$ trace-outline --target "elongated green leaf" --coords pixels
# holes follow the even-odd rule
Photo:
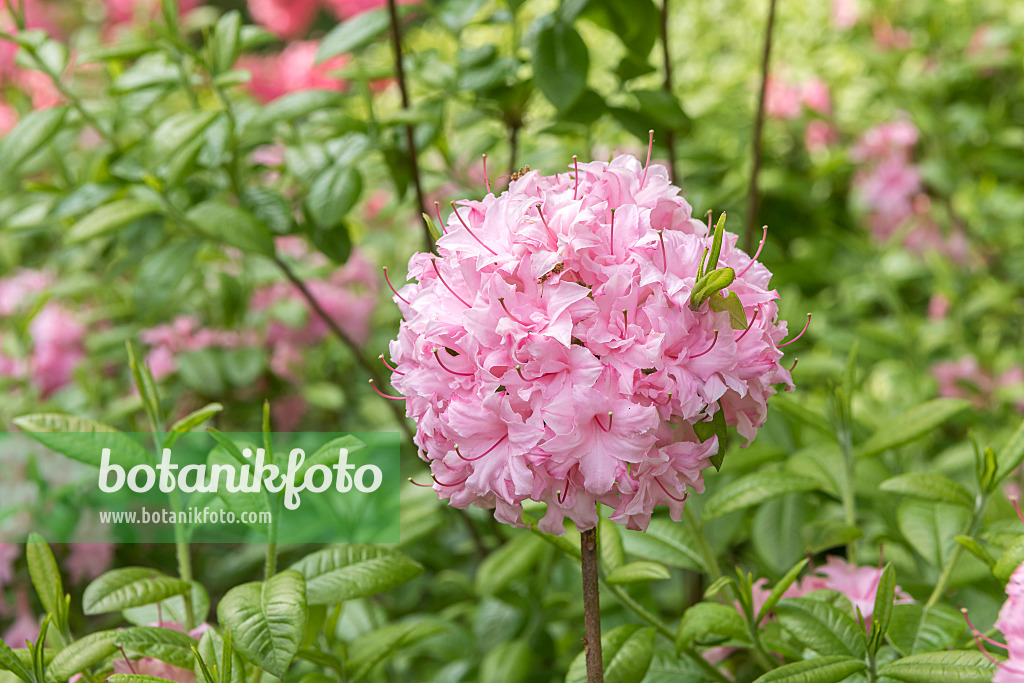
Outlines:
[[[745,312],[741,301],[735,292],[731,292],[725,297],[718,295],[709,297],[709,305],[712,310],[718,312],[727,311],[730,316],[730,324],[733,330],[745,330],[748,324]]]
[[[476,581],[477,592],[482,595],[497,594],[517,578],[528,576],[532,568],[540,559],[545,548],[543,541],[533,535],[521,534],[488,555],[481,564],[477,572]]]
[[[212,50],[210,55],[213,69],[212,73],[217,74],[227,71],[235,64],[241,49],[241,15],[236,9],[223,14],[215,25],[211,43]]]
[[[966,628],[962,615],[951,607],[941,604],[926,608],[919,604],[900,604],[894,605],[886,638],[900,651],[906,655],[945,649],[954,643]]]
[[[587,77],[589,66],[589,55],[586,43],[571,24],[555,21],[544,28],[538,33],[536,46],[533,53],[533,63],[534,81],[537,87],[558,110],[563,111],[569,109],[583,93],[586,88]]]
[[[231,657],[230,675],[226,680],[219,675],[225,671],[224,664],[224,639],[216,630],[211,628],[205,631],[202,636],[197,649],[203,661],[209,669],[218,675],[218,680],[228,683],[245,683],[245,665],[240,655],[232,648]],[[201,680],[202,673],[199,661],[195,660],[188,668],[193,668],[196,674],[196,681]]]
[[[862,661],[839,655],[834,656],[820,657],[781,666],[757,678],[754,683],[836,683],[866,669],[866,664]]]
[[[633,624],[627,624],[616,628],[602,635],[601,641],[604,676],[605,683],[639,683],[647,673],[653,657],[655,633],[654,629]],[[586,683],[587,677],[584,654],[582,651],[573,661],[566,676],[565,683]]]
[[[996,666],[984,654],[977,650],[953,650],[918,654],[893,661],[879,668],[879,674],[888,678],[907,683],[986,683],[992,679]]]
[[[883,482],[878,486],[880,490],[897,493],[929,501],[938,501],[973,509],[974,499],[964,487],[943,475],[932,473],[915,472],[898,475]]]
[[[800,422],[809,426],[826,436],[834,438],[834,431],[826,418],[819,413],[807,407],[787,394],[781,393],[772,398],[771,407],[780,409]]]
[[[57,681],[65,681],[73,675],[100,663],[117,651],[115,640],[118,635],[117,631],[110,630],[93,633],[73,642],[62,650],[55,656],[48,669],[48,676]]]
[[[115,642],[127,650],[142,656],[151,657],[182,668],[191,669],[194,663],[192,648],[198,646],[198,642],[187,634],[173,629],[150,626],[137,626],[120,631]]]
[[[169,679],[154,676],[138,674],[112,674],[105,680],[109,683],[175,683]]]
[[[192,224],[196,228],[208,239],[240,249],[244,252],[274,256],[274,244],[272,235],[267,227],[246,210],[223,201],[214,199],[203,202],[195,206],[186,213],[187,217]]]
[[[211,403],[190,413],[174,423],[171,427],[171,431],[181,433],[189,432],[215,415],[223,410],[223,405],[219,403]]]
[[[735,606],[709,602],[700,602],[691,606],[685,611],[676,634],[676,648],[678,653],[692,645],[715,645],[729,639],[747,640],[747,632],[743,617]]]
[[[363,12],[350,19],[335,26],[322,40],[316,56],[316,63],[322,62],[338,55],[351,52],[367,45],[385,32],[389,26],[389,18],[387,12],[382,8]]]
[[[624,548],[628,554],[647,560],[659,562],[671,566],[703,571],[708,571],[695,540],[683,526],[663,519],[653,519],[650,524],[646,533],[625,530],[621,531]]]
[[[21,657],[1,639],[0,642],[0,671],[10,671],[27,683],[32,683],[33,679],[31,671],[31,663],[23,662]]]
[[[1024,536],[1020,536],[1010,544],[1000,557],[993,568],[993,573],[1000,581],[1005,583],[1013,572],[1024,560]]]
[[[943,398],[933,400],[917,406],[882,426],[878,431],[856,450],[856,457],[869,457],[904,445],[922,437],[933,431],[946,422],[970,407],[970,401],[958,399]]]
[[[26,548],[26,555],[31,579],[41,603],[49,614],[56,614],[60,606],[57,601],[64,599],[64,592],[60,574],[56,561],[51,550],[41,535],[33,533],[29,536]]]
[[[971,514],[963,507],[921,502],[913,499],[906,499],[900,505],[897,511],[897,519],[901,533],[910,545],[924,558],[934,566],[939,567],[946,566],[956,546],[954,538],[965,526]]]
[[[371,545],[350,544],[343,546],[329,548],[310,554],[291,567],[305,577],[309,605],[330,604],[365,597],[386,591],[405,583],[419,575],[424,570],[421,565],[400,552]]]
[[[809,477],[787,472],[755,472],[730,483],[714,494],[706,503],[702,514],[704,519],[708,520],[776,498],[789,494],[815,490],[820,487],[819,482]]]
[[[531,660],[533,651],[528,642],[520,639],[514,641],[500,643],[486,654],[481,664],[480,671],[480,680],[495,683],[517,683],[528,680],[530,675]]]
[[[184,623],[186,614],[185,609],[184,594],[171,597],[156,603],[130,608],[122,611],[122,616],[131,623],[137,625],[147,625],[159,622],[173,622]],[[193,581],[191,594],[193,614],[196,623],[206,622],[210,607],[210,599],[206,590],[198,581]]]
[[[245,658],[281,679],[301,646],[307,616],[306,583],[299,571],[287,570],[273,576],[265,582],[252,582],[235,587],[226,594],[218,606],[217,612],[220,623],[230,631],[234,645]]]
[[[667,568],[659,563],[647,561],[636,561],[624,565],[608,573],[605,580],[610,584],[624,584],[669,579],[670,574]]]
[[[619,530],[620,525],[615,524],[606,518],[602,518],[599,522],[599,549],[602,563],[606,571],[614,571],[625,564],[625,553],[621,534]]]
[[[774,586],[762,605],[757,615],[757,624],[765,619],[782,597],[785,592],[794,582],[808,562],[808,558],[799,562],[790,569]]]
[[[987,565],[990,569],[994,569],[997,563],[996,559],[992,556],[984,546],[976,540],[969,536],[957,535],[954,540],[970,552],[976,557]]]
[[[139,218],[162,211],[159,204],[145,199],[127,198],[103,205],[88,214],[72,226],[65,238],[65,242],[70,245],[83,243],[121,229]]]
[[[158,602],[172,596],[184,594],[189,588],[189,584],[182,580],[169,577],[153,569],[138,567],[128,567],[107,572],[89,584],[83,595],[83,611],[88,615],[105,613]]]
[[[100,467],[103,449],[110,448],[110,462],[126,468],[149,463],[151,457],[140,444],[112,427],[93,421],[54,413],[43,413],[22,416],[14,419],[14,424],[47,447],[70,458],[94,467]]]
[[[882,644],[884,636],[889,626],[894,605],[896,584],[894,567],[890,562],[884,569],[878,583],[871,622],[869,645],[873,653]]]
[[[306,203],[310,215],[316,225],[323,229],[330,229],[337,226],[356,203],[362,190],[362,177],[355,168],[330,166],[320,174],[312,184]]]
[[[735,272],[732,268],[724,267],[707,273],[696,282],[691,292],[690,303],[691,310],[696,310],[713,295],[732,284],[735,277]]]
[[[420,621],[422,622],[390,624],[357,639],[349,647],[350,657],[349,672],[351,681],[358,681],[363,679],[379,664],[387,660],[402,648],[409,647],[426,639],[443,633],[448,629],[444,624],[434,621]]]
[[[175,157],[192,144],[218,117],[219,113],[215,111],[186,111],[171,115],[160,124],[150,137],[152,160],[158,166],[173,163]]]
[[[14,129],[5,135],[0,143],[0,167],[4,175],[13,175],[22,164],[38,151],[57,134],[61,127],[67,110],[65,106],[33,111],[24,116]]]
[[[1022,422],[1009,440],[998,453],[998,473],[996,476],[996,484],[1002,481],[1024,461],[1024,422]]]
[[[836,655],[861,659],[865,656],[865,645],[858,626],[852,618],[832,605],[822,601],[809,598],[789,598],[781,601],[775,606],[775,612],[782,626],[807,647],[823,656]]]
[[[268,125],[280,121],[293,121],[308,115],[318,110],[338,107],[343,99],[343,95],[337,91],[315,90],[307,90],[286,95],[267,105],[258,115],[257,122],[262,125]]]

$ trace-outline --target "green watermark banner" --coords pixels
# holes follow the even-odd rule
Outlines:
[[[171,434],[156,442],[152,434],[112,432],[50,432],[0,435],[0,541],[24,541],[29,532],[39,532],[53,542],[96,543],[172,543],[178,540],[200,543],[391,543],[399,542],[399,433],[391,432],[224,433],[209,431]]]

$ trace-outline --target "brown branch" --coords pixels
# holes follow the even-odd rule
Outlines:
[[[424,234],[424,251],[434,251],[434,242],[427,220],[422,217],[427,211],[420,175],[413,124],[405,124],[405,134],[408,151],[409,163]],[[401,44],[401,29],[395,0],[388,0],[387,4],[390,18],[392,41],[393,45],[397,80],[400,92],[403,111],[408,111],[411,107],[406,82]]]
[[[671,97],[673,94],[672,69],[668,35],[668,21],[670,0],[663,0],[661,11],[661,40],[664,64],[664,77],[663,88]],[[675,183],[677,178],[676,165],[676,146],[675,131],[667,128],[665,136],[666,145],[668,149],[670,180]]]
[[[585,631],[584,646],[588,683],[604,683],[602,658],[597,547],[597,531],[595,527],[581,532],[581,560],[583,587]]]
[[[761,84],[758,105],[753,134],[752,153],[752,164],[748,195],[748,201],[744,235],[744,249],[749,253],[753,246],[760,200],[758,186],[758,179],[761,162],[761,149],[762,133],[765,115],[765,101],[776,6],[776,0],[769,0],[769,12],[766,27],[762,61]]]

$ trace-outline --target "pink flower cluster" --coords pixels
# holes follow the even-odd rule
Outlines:
[[[85,328],[66,307],[54,301],[48,301],[33,315],[28,328],[32,348],[26,358],[12,358],[3,354],[3,331],[0,329],[0,376],[30,380],[45,397],[71,382],[74,370],[84,355]],[[23,270],[0,281],[0,319],[17,314],[27,314],[31,308],[28,304],[38,298],[51,282],[51,277],[43,271]]]
[[[1006,588],[1007,599],[1000,611],[995,625],[1004,635],[1008,652],[1008,659],[1000,663],[992,683],[1024,683],[1024,563],[1012,573]]]
[[[290,93],[316,89],[329,90],[344,90],[346,82],[329,74],[344,66],[348,60],[347,55],[339,55],[320,64],[314,64],[319,44],[313,41],[296,41],[288,44],[280,53],[262,56],[245,56],[238,60],[237,67],[251,71],[252,77],[246,87],[260,101],[266,103]]]
[[[1000,392],[1017,389],[1019,394],[1024,397],[1024,369],[1024,367],[1015,365],[998,374],[981,366],[977,358],[972,355],[966,355],[955,361],[943,361],[933,365],[931,371],[938,384],[939,395],[943,397],[970,399],[976,408],[983,409],[992,405]],[[1016,408],[1024,413],[1024,401],[1017,400]]]
[[[248,9],[253,19],[258,23],[281,38],[289,39],[304,35],[312,25],[318,10],[322,6],[331,12],[339,19],[344,20],[363,12],[386,6],[385,0],[248,0]],[[415,4],[416,0],[399,0],[399,4]]]
[[[776,291],[768,289],[771,272],[736,247],[736,236],[726,232],[718,265],[734,269],[736,277],[728,289],[738,297],[749,325],[734,330],[728,313],[711,311],[708,301],[691,310],[695,276],[713,241],[707,226],[691,217],[691,208],[660,166],[643,167],[633,156],[619,156],[611,162],[590,162],[551,177],[528,171],[500,195],[461,203],[447,220],[446,234],[437,242],[438,256],[421,252],[410,259],[409,274],[417,280],[402,287],[395,297],[405,320],[389,349],[395,364],[392,383],[407,399],[407,415],[418,422],[416,443],[431,467],[435,490],[455,507],[494,508],[497,520],[519,526],[524,500],[544,501],[548,507],[539,529],[562,534],[567,516],[582,530],[597,524],[596,502],[614,507],[613,521],[644,530],[656,505],[666,505],[678,521],[690,488],[703,491],[702,473],[718,449],[717,437],[701,443],[692,427],[719,412],[749,441],[766,418],[766,401],[780,382],[792,387],[790,374],[780,363],[787,323],[777,320]]]
[[[148,657],[144,657],[137,660],[131,660],[119,658],[113,660],[113,673],[118,674],[134,674],[142,676],[151,676],[179,683],[195,683],[196,679],[194,671],[169,664],[158,659]],[[179,622],[158,622],[150,625],[152,626],[184,632],[184,627]],[[203,633],[211,628],[210,624],[204,623],[187,633],[194,639],[200,639]]]
[[[174,373],[177,369],[176,356],[181,353],[192,352],[210,348],[236,348],[254,346],[258,344],[257,336],[251,331],[216,330],[202,327],[198,318],[183,315],[176,318],[171,322],[143,330],[140,334],[140,340],[151,347],[147,360],[154,378],[160,379]]]
[[[831,97],[828,85],[815,77],[800,84],[796,84],[783,80],[777,75],[770,75],[766,82],[765,101],[765,111],[770,116],[783,119],[794,119],[800,116],[804,107],[813,112],[823,115],[831,115],[832,107]]]

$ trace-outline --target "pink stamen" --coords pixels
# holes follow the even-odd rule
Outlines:
[[[677,502],[681,503],[686,501],[688,497],[688,492],[684,492],[683,498],[677,498],[670,493],[667,489],[660,481],[656,476],[654,480],[662,489],[668,497]]]
[[[389,278],[386,265],[383,269],[385,278],[388,285],[392,290],[395,295],[402,301],[406,303],[407,305],[411,305],[411,303],[399,294],[392,284]]]
[[[671,402],[673,394],[672,392],[668,392],[664,404],[657,401],[652,401],[662,407],[669,405]]]
[[[401,375],[404,375],[405,373],[397,370],[396,368],[391,366],[386,360],[383,354],[380,354],[378,357],[381,362],[393,373]]]
[[[610,432],[612,425],[613,412],[609,411],[608,414],[609,420],[609,424],[607,428],[604,427],[599,420],[595,414],[594,418],[593,418],[600,428],[605,432]]]
[[[742,277],[750,268],[757,259],[765,245],[768,229],[766,224],[763,228],[763,236],[755,253],[748,265],[736,275],[736,278]]]
[[[487,157],[486,153],[482,154],[482,155],[485,186],[487,193],[491,195],[491,191],[489,183],[489,179],[487,173]]]
[[[652,149],[653,147],[654,134],[654,130],[652,128],[649,132],[649,146],[647,154],[647,157],[644,169],[644,173],[640,184],[639,189],[642,189],[645,183],[650,163]]]
[[[610,251],[611,255],[614,255],[614,227],[615,209],[613,208],[611,209],[610,236]]]
[[[132,661],[128,658],[126,654],[123,646],[119,645],[119,648],[124,659],[128,666],[132,674],[137,674],[137,672],[133,665]]]
[[[740,335],[735,341],[738,343],[740,341],[745,337],[752,327],[757,318],[757,317],[760,312],[760,305],[755,310],[755,311],[746,329]]]
[[[537,203],[536,207],[543,224],[550,236],[554,239],[557,245],[557,238],[551,229],[542,212],[542,205]]]
[[[451,204],[453,211],[459,220],[470,235],[482,246],[493,255],[497,255],[497,253],[489,247],[471,230],[466,222],[462,219],[460,214],[458,214],[457,208],[453,200]]]
[[[663,230],[658,230],[658,233],[661,245],[661,248],[663,256],[663,273],[667,273],[667,253],[664,241]]]
[[[791,344],[795,342],[801,338],[808,328],[811,319],[811,315],[809,312],[807,315],[807,320],[803,329],[798,335],[789,341],[783,343],[779,345],[779,348],[782,348]]]
[[[484,457],[493,451],[504,441],[508,438],[507,434],[502,437],[485,452],[478,456],[470,458],[461,455],[461,454],[456,447],[457,454],[460,456],[459,457],[468,462],[472,462],[480,459]]]
[[[504,297],[499,297],[498,301],[501,306],[507,315],[512,319],[518,323],[527,327],[531,324],[520,319],[511,313],[507,307],[504,301]]]
[[[435,201],[435,208],[436,214],[438,218],[440,226],[441,226],[442,234],[446,234],[446,227],[445,223],[442,218],[440,212],[439,202]]]
[[[709,209],[707,212],[708,230],[708,234],[710,235],[712,228],[712,224],[713,210]]]
[[[1021,510],[1017,496],[1010,496],[1008,497],[1019,519],[1024,523],[1024,515]]]
[[[579,183],[578,156],[573,154],[573,158],[575,170],[575,177],[574,200],[577,199]]]
[[[566,479],[566,485],[560,494],[558,501],[559,505],[563,504],[567,496],[567,491],[569,483]]]
[[[462,376],[471,377],[475,376],[475,373],[468,373],[458,372],[451,369],[444,365],[444,364],[441,360],[437,350],[436,349],[432,352],[439,365],[445,370],[452,374]]]
[[[464,483],[468,480],[469,476],[461,481],[452,484],[448,484],[444,483],[437,479],[437,478],[432,472],[431,477],[439,486],[445,487],[453,487],[458,486]]]
[[[430,485],[424,484],[421,484],[417,482],[411,477],[408,478],[409,483],[410,483],[416,486],[424,488],[434,488]]]
[[[960,610],[972,634],[976,639],[980,638],[989,643],[1000,648],[1007,649],[1007,645],[999,642],[987,636],[978,630],[973,624],[969,618],[967,609],[962,607],[961,606]]]
[[[382,397],[391,400],[406,400],[406,397],[402,396],[397,397],[388,395],[381,392],[376,386],[373,379],[369,379],[369,383],[375,392]]]
[[[518,375],[522,380],[527,381],[528,381],[523,374],[521,370],[521,365],[517,365],[516,364],[515,369]]]
[[[714,337],[712,342],[710,346],[704,351],[698,354],[690,356],[691,359],[702,357],[711,351],[717,343],[719,336],[719,330],[715,330]]]
[[[436,263],[436,259],[433,259],[431,262],[436,274],[438,278],[447,289],[461,302],[468,308],[472,308],[472,306],[456,293],[441,276],[440,272]]]

